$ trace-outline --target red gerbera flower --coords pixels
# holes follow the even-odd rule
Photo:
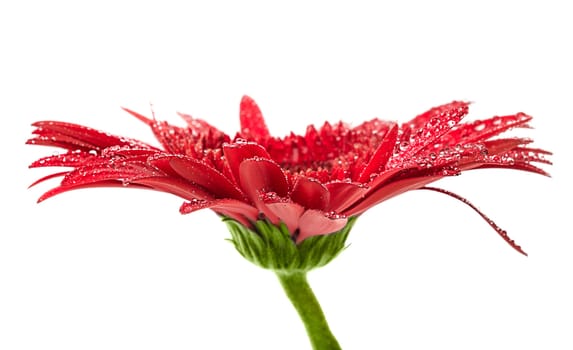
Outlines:
[[[240,106],[241,131],[232,138],[204,121],[181,114],[188,127],[179,127],[145,117],[131,110],[127,111],[151,127],[163,150],[133,139],[116,136],[79,125],[53,121],[42,121],[33,124],[35,137],[26,143],[60,147],[66,149],[66,153],[46,157],[33,162],[31,167],[61,166],[73,168],[41,179],[34,184],[59,176],[63,177],[60,185],[41,196],[40,201],[69,190],[98,186],[141,187],[172,193],[186,200],[179,210],[184,214],[208,207],[249,227],[262,216],[274,224],[285,223],[297,244],[311,236],[336,232],[345,226],[348,217],[357,216],[379,203],[407,191],[421,188],[446,176],[459,175],[462,171],[479,168],[508,168],[548,175],[532,163],[550,163],[543,157],[550,152],[527,146],[532,140],[523,138],[494,138],[503,132],[516,127],[527,127],[531,117],[522,113],[466,123],[459,122],[468,112],[468,103],[457,101],[434,108],[401,125],[394,122],[374,119],[353,127],[341,122],[332,125],[327,122],[319,129],[309,125],[304,135],[291,134],[282,138],[270,136],[259,108],[251,98],[244,96]],[[515,248],[522,252],[492,221],[487,221]]]
[[[286,292],[303,320],[314,349],[341,349],[330,331],[320,307],[306,280],[306,271],[328,263],[344,248],[345,240],[356,217],[377,204],[409,190],[424,189],[436,191],[452,196],[473,208],[515,249],[525,254],[501,229],[469,202],[456,194],[426,185],[443,178],[476,168],[507,168],[547,175],[536,163],[551,163],[543,157],[551,153],[529,146],[531,139],[497,136],[512,128],[527,127],[531,117],[522,113],[466,123],[460,122],[468,112],[468,102],[454,102],[434,108],[403,124],[374,119],[353,127],[343,123],[325,124],[319,128],[309,126],[304,135],[291,134],[282,138],[270,136],[258,106],[248,97],[243,97],[240,108],[241,131],[232,138],[204,121],[183,114],[187,127],[179,127],[143,116],[131,110],[125,110],[150,126],[163,148],[157,148],[136,140],[112,135],[83,126],[63,122],[45,121],[35,123],[34,137],[27,143],[64,148],[67,152],[38,159],[31,167],[65,167],[72,168],[40,179],[35,184],[54,177],[62,177],[60,185],[41,196],[40,201],[70,190],[92,187],[136,187],[171,193],[186,200],[179,210],[185,214],[207,207],[224,217],[238,251],[248,260],[276,272]]]

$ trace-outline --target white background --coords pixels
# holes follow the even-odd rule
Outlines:
[[[571,16],[565,1],[400,2],[398,6],[384,3],[289,2],[285,5],[250,2],[209,2],[208,6],[190,2],[151,2],[5,1],[0,6],[0,104],[2,153],[0,231],[0,349],[309,349],[304,331],[273,275],[244,261],[224,239],[229,235],[216,216],[207,211],[187,216],[178,215],[179,199],[167,194],[115,189],[76,191],[36,204],[35,200],[54,183],[27,190],[27,186],[46,172],[26,169],[29,163],[53,150],[23,145],[35,120],[53,119],[81,123],[118,134],[154,142],[148,128],[119,109],[123,105],[147,114],[152,101],[158,117],[178,124],[177,110],[205,119],[231,134],[238,129],[238,104],[244,93],[258,101],[274,135],[303,131],[307,123],[344,120],[355,124],[374,117],[404,121],[435,105],[458,99],[474,101],[469,119],[524,111],[534,116],[533,129],[520,132],[536,139],[536,145],[554,151],[552,178],[508,171],[478,171],[439,182],[440,186],[466,196],[498,222],[531,254],[527,259],[509,248],[473,211],[447,196],[421,191],[408,193],[372,209],[359,220],[349,240],[353,244],[334,263],[309,275],[333,329],[344,349],[573,349],[571,189],[569,178],[572,85]]]

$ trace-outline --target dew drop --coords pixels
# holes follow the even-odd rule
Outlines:
[[[198,199],[194,198],[187,202],[184,202],[180,210],[182,214],[188,214],[194,212],[194,211],[206,208],[209,204],[208,200]]]
[[[513,158],[509,156],[502,156],[501,160],[505,163],[511,165],[513,165],[515,162],[514,158]]]
[[[332,212],[326,212],[325,215],[327,217],[334,220],[337,219],[342,219],[346,218],[346,216],[338,213],[334,211],[330,211]]]
[[[428,125],[431,127],[434,127],[438,125],[440,123],[440,119],[435,117],[433,118],[431,118],[429,122],[428,121]]]
[[[260,199],[265,202],[275,202],[280,201],[281,198],[280,197],[276,192],[263,192],[265,193],[260,193],[259,196]]]
[[[474,128],[474,130],[480,132],[478,131],[482,131],[484,130],[486,126],[485,123],[479,123],[481,124],[477,124]]]

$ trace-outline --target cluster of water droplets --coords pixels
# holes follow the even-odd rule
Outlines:
[[[84,150],[78,149],[76,150],[70,151],[63,153],[57,152],[59,151],[54,151],[51,156],[45,157],[38,160],[31,165],[33,167],[48,167],[52,166],[69,167],[76,167],[94,160],[98,154],[96,150],[90,150],[88,153]]]
[[[271,191],[259,191],[258,195],[259,199],[265,203],[267,203],[288,202],[288,199],[284,198],[280,196],[275,192]]]
[[[348,217],[345,215],[338,213],[334,211],[330,211],[328,212],[324,212],[325,217],[326,217],[333,220],[343,219],[347,219]]]
[[[209,207],[210,203],[209,201],[202,199],[197,199],[195,198],[190,200],[183,203],[180,208],[180,212],[183,214],[188,214],[198,210],[204,209],[208,207]]]

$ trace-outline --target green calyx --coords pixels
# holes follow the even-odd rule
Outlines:
[[[345,243],[349,233],[357,217],[350,217],[346,225],[340,230],[331,234],[309,237],[297,245],[291,238],[291,234],[285,224],[275,225],[266,220],[259,220],[254,223],[254,228],[249,228],[230,218],[222,217],[233,237],[228,240],[233,243],[238,252],[246,259],[258,266],[278,272],[306,272],[325,265],[335,258],[346,247]]]

